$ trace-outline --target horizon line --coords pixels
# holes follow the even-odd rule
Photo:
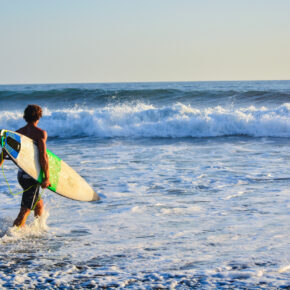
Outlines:
[[[248,80],[244,79],[246,80],[204,80],[184,81],[108,81],[100,82],[102,81],[90,82],[53,82],[33,83],[28,82],[26,83],[0,83],[0,86],[7,86],[12,85],[10,86],[16,85],[14,86],[20,85],[18,86],[25,85],[70,85],[91,84],[121,84],[148,83],[186,83],[215,82],[255,82],[286,81],[290,81],[290,79],[264,79]]]

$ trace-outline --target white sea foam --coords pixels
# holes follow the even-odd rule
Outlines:
[[[3,223],[4,227],[5,228],[1,230],[4,234],[1,238],[1,243],[15,242],[24,238],[37,237],[39,237],[43,235],[48,229],[47,223],[46,223],[49,216],[49,212],[48,210],[44,210],[44,212],[42,216],[38,218],[35,218],[32,223],[28,223],[23,227],[22,228],[18,227],[13,227],[11,226],[12,222],[8,224],[7,222]]]
[[[244,191],[239,191],[238,193],[230,195],[224,198],[227,200],[233,198],[242,196],[244,193]]]
[[[191,106],[180,103],[171,106],[159,107],[140,103],[133,105],[125,104],[95,109],[62,109],[54,111],[45,110],[45,115],[41,121],[41,127],[45,128],[48,132],[49,136],[62,137],[66,137],[79,135],[101,137],[209,137],[235,135],[245,135],[257,137],[265,136],[276,137],[290,137],[290,103],[286,103],[273,109],[264,107],[258,108],[251,106],[244,108],[211,107],[203,109],[198,109]],[[17,112],[3,112],[0,117],[0,123],[3,128],[16,129],[23,125],[22,114]]]
[[[286,266],[281,267],[278,272],[281,273],[289,272],[290,270],[290,265],[286,265]]]
[[[194,213],[201,212],[202,210],[203,209],[199,206],[191,206],[182,208],[175,207],[173,208],[161,208],[160,212],[161,212],[162,215],[188,215]]]

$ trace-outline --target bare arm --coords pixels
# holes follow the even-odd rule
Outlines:
[[[49,164],[48,157],[46,151],[46,146],[47,134],[44,130],[43,132],[43,134],[41,137],[38,141],[39,157],[39,159],[40,165],[43,171],[45,176],[40,187],[45,188],[49,186],[50,186],[49,177]]]

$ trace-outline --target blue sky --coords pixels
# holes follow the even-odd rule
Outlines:
[[[135,0],[13,0],[0,0],[0,83],[54,83],[164,81],[245,80],[290,79],[290,1],[286,0]]]

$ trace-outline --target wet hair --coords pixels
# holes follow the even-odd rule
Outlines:
[[[24,116],[23,117],[27,123],[35,122],[35,121],[39,120],[42,116],[42,108],[39,106],[34,104],[32,105],[28,105],[25,110],[24,112]]]

